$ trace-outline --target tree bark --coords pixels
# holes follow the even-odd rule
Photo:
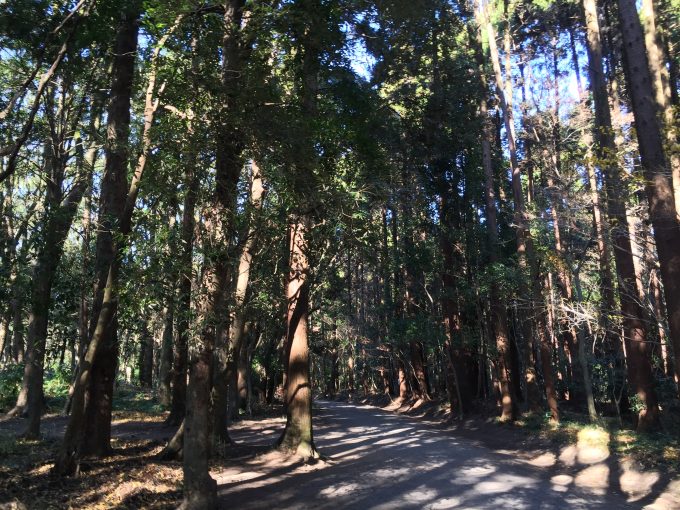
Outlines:
[[[680,154],[674,148],[678,142],[678,134],[675,128],[674,110],[671,101],[671,95],[669,70],[666,66],[659,27],[657,23],[657,15],[653,0],[642,0],[642,17],[644,32],[644,40],[653,87],[654,97],[658,110],[667,152],[671,170],[671,180],[674,196],[674,203],[676,212],[680,211]]]
[[[235,107],[241,66],[241,49],[239,39],[245,0],[228,0],[225,4],[223,23],[222,56],[222,91],[224,104],[217,135],[215,189],[211,200],[204,213],[204,229],[203,250],[205,258],[201,280],[201,295],[197,304],[199,335],[196,354],[190,364],[188,395],[185,423],[183,467],[184,477],[184,499],[180,508],[198,510],[215,508],[217,499],[216,484],[209,474],[208,460],[210,455],[211,437],[210,400],[212,377],[211,368],[218,335],[226,326],[223,305],[229,267],[228,258],[229,243],[233,233],[233,220],[237,186],[242,167],[242,141],[228,121],[230,116],[235,114],[228,109]]]
[[[529,230],[528,219],[525,207],[521,179],[521,170],[518,159],[512,105],[512,79],[510,69],[510,51],[509,32],[506,31],[504,43],[506,55],[505,80],[502,73],[495,32],[487,12],[478,9],[477,13],[479,25],[486,30],[489,46],[489,53],[494,73],[497,91],[500,103],[510,155],[511,179],[514,209],[514,220],[516,227],[517,254],[520,268],[527,275],[528,262],[534,258],[533,241]],[[534,410],[540,407],[540,394],[538,387],[533,350],[534,340],[534,328],[531,320],[523,320],[522,325],[522,333],[525,343],[523,351],[524,371],[524,380],[526,395],[526,403],[530,409]],[[519,294],[528,312],[532,307],[532,296],[524,278],[520,276],[520,285]]]
[[[309,308],[309,272],[310,268],[308,256],[309,245],[307,237],[312,223],[308,216],[302,215],[297,217],[293,217],[289,227],[290,244],[289,257],[289,272],[286,295],[288,305],[286,341],[288,345],[287,379],[285,401],[287,412],[287,421],[285,429],[279,440],[279,446],[307,458],[317,456],[313,440],[312,421],[312,397],[309,370],[309,353],[307,323]]]
[[[106,162],[101,187],[100,227],[97,242],[96,270],[98,277],[98,288],[93,309],[90,340],[87,352],[79,368],[75,384],[70,419],[53,470],[56,475],[73,475],[79,471],[79,458],[86,454],[106,454],[110,449],[111,400],[118,350],[116,333],[117,285],[121,262],[120,257],[123,240],[114,243],[114,232],[119,232],[123,239],[131,230],[131,221],[143,167],[138,167],[126,198],[127,182],[128,142],[132,86],[141,8],[135,0],[123,13],[116,38],[110,103],[107,118]]]
[[[27,341],[30,346],[24,373],[28,388],[28,421],[25,436],[29,438],[38,438],[40,434],[40,420],[44,403],[43,384],[45,352],[49,314],[52,302],[52,288],[63,250],[63,246],[76,214],[79,203],[88,185],[88,179],[81,174],[76,184],[59,204],[53,204],[44,225],[44,243],[40,248],[32,280],[31,303]]]
[[[625,201],[626,193],[616,155],[616,147],[613,135],[605,77],[602,65],[602,50],[596,0],[583,0],[586,23],[590,82],[595,108],[595,138],[597,142],[597,153],[604,175],[609,196],[608,207],[608,214],[611,224],[620,301],[628,361],[628,375],[634,389],[647,411],[642,411],[639,416],[639,429],[654,425],[658,419],[658,406],[652,384],[651,364],[645,353],[646,335],[642,309],[637,298],[635,279],[635,272],[629,235]]]
[[[251,179],[250,202],[252,213],[247,233],[240,254],[234,294],[233,312],[230,324],[230,334],[231,370],[227,370],[231,374],[230,389],[230,414],[234,417],[241,405],[238,388],[240,369],[237,362],[241,359],[246,315],[246,302],[249,279],[258,234],[257,213],[261,209],[264,192],[263,179],[259,167],[255,161],[251,161]],[[216,420],[215,424],[216,430],[227,424],[218,419],[219,413],[215,413]]]
[[[653,83],[646,51],[642,29],[634,0],[618,0],[619,19],[624,45],[624,65],[628,87],[631,97],[640,156],[646,182],[645,186],[648,200],[650,218],[653,225],[669,322],[670,336],[674,351],[676,367],[680,365],[680,225],[675,207],[672,184],[668,174],[669,166],[665,154],[658,108],[654,98]],[[644,374],[639,374],[639,394],[651,391],[654,398],[640,416],[640,428],[655,428],[658,424],[658,412],[650,373],[645,369]],[[641,358],[648,359],[650,350],[646,343],[635,343],[631,347]]]
[[[485,212],[487,223],[487,236],[489,252],[489,260],[492,265],[499,263],[498,225],[497,220],[496,198],[492,157],[492,148],[493,128],[489,116],[486,96],[487,88],[484,66],[484,58],[481,45],[484,18],[480,12],[478,19],[478,33],[474,36],[470,36],[470,41],[476,41],[476,58],[481,83],[480,98],[480,116],[482,123],[482,162],[484,173]],[[498,285],[495,280],[491,282],[489,293],[489,302],[491,311],[492,327],[495,343],[498,353],[498,374],[501,397],[501,421],[514,421],[517,416],[516,389],[512,383],[511,371],[512,363],[510,351],[510,340],[508,326],[507,311],[503,302]]]

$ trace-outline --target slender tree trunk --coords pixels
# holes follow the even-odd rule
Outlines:
[[[482,16],[478,17],[479,32],[474,36],[470,35],[470,40],[476,41],[476,54],[481,83],[480,115],[483,123],[482,152],[482,160],[485,182],[485,213],[487,221],[487,234],[490,264],[495,264],[499,262],[499,252],[496,195],[494,183],[494,175],[492,159],[492,132],[493,128],[489,117],[487,101],[485,96],[487,88],[484,67],[484,59],[481,48],[482,32],[484,25]],[[516,390],[512,383],[511,371],[512,363],[511,359],[507,312],[497,284],[492,281],[489,293],[489,302],[491,311],[492,327],[495,343],[498,353],[498,374],[501,398],[501,421],[513,421],[517,418]]]
[[[164,406],[170,406],[172,390],[171,388],[172,374],[171,372],[173,359],[174,315],[175,303],[175,292],[174,283],[170,283],[171,288],[168,291],[167,301],[163,311],[163,330],[162,334],[159,364],[158,385],[159,401]]]
[[[148,324],[144,324],[140,341],[139,372],[139,382],[142,387],[152,388],[153,383],[153,358],[154,344],[153,337],[148,327]]]
[[[193,272],[193,255],[195,220],[195,213],[199,182],[198,175],[196,171],[197,155],[194,149],[193,130],[193,115],[190,115],[187,124],[186,154],[184,183],[186,191],[185,193],[180,238],[179,271],[178,279],[176,343],[174,350],[171,375],[172,381],[172,388],[170,410],[166,423],[173,425],[178,425],[183,422],[186,409],[187,375],[188,365],[188,348],[190,331]]]
[[[534,256],[533,243],[528,226],[528,220],[525,208],[521,179],[521,170],[518,159],[512,105],[512,79],[510,69],[510,53],[509,32],[505,35],[506,67],[506,76],[504,80],[502,73],[494,28],[486,12],[478,10],[478,23],[486,30],[489,46],[489,52],[492,65],[504,123],[510,156],[514,210],[514,218],[516,229],[517,251],[520,266],[526,274],[528,260],[532,260]],[[525,319],[522,323],[522,331],[525,343],[524,348],[524,379],[526,394],[526,402],[530,409],[537,409],[540,405],[540,400],[534,363],[533,346],[533,338],[534,334],[532,321]],[[532,298],[525,280],[521,277],[519,294],[527,310],[531,309]]]
[[[672,149],[678,144],[678,134],[675,128],[674,110],[671,103],[670,77],[662,49],[662,44],[653,0],[642,0],[642,16],[645,46],[653,87],[654,97],[660,117],[661,125],[671,170],[671,179],[674,196],[674,203],[676,212],[680,211],[680,155],[677,150]]]
[[[174,327],[178,270],[174,263],[173,251],[177,248],[171,242],[164,247],[164,270],[165,274],[164,297],[165,302],[162,312],[163,323],[158,360],[158,395],[160,403],[164,406],[169,407],[171,403],[172,389],[171,385],[172,381]],[[171,232],[175,229],[176,221],[176,206],[174,202],[168,212],[168,226]]]
[[[14,270],[10,276],[10,280],[12,291],[12,298],[10,302],[10,306],[12,318],[12,356],[16,364],[20,364],[24,362],[25,349],[24,334],[23,311],[23,294],[18,279],[18,268],[16,267],[19,262],[18,258],[14,265]]]
[[[63,250],[63,246],[75,216],[80,201],[88,184],[88,179],[81,175],[79,180],[60,204],[52,210],[44,226],[44,243],[40,249],[32,280],[31,301],[31,309],[29,317],[28,341],[30,348],[24,374],[28,387],[28,422],[25,434],[26,438],[38,438],[40,434],[40,418],[42,413],[44,400],[43,389],[44,363],[48,321],[52,300],[52,287]]]
[[[233,395],[230,399],[230,413],[234,419],[240,404],[238,394],[238,381],[240,372],[237,365],[241,357],[246,315],[246,301],[249,279],[258,232],[257,212],[261,209],[264,191],[262,174],[256,162],[251,161],[251,181],[250,202],[252,209],[249,228],[240,254],[234,294],[234,309],[230,326],[229,340],[230,338],[231,366],[227,373],[231,374],[230,391]],[[215,432],[226,427],[226,416],[220,416],[220,412],[215,412]]]

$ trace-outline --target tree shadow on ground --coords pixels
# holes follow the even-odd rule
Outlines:
[[[533,465],[524,458],[500,454],[432,426],[374,408],[350,406],[336,403],[325,403],[319,419],[315,419],[315,434],[318,448],[331,460],[318,466],[277,464],[276,459],[255,457],[238,466],[229,466],[217,475],[221,500],[224,507],[255,508],[363,508],[553,508],[614,509],[637,508],[654,500],[668,485],[664,477],[641,477],[637,481],[649,484],[642,497],[634,496],[629,502],[621,487],[622,476],[630,476],[630,470],[618,470],[618,458],[605,452],[575,451],[572,465],[565,465],[559,457],[566,458],[560,447],[544,453],[550,461]]]

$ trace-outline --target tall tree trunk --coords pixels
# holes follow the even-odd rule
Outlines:
[[[38,438],[40,434],[40,419],[44,405],[43,384],[45,352],[49,314],[52,302],[52,287],[63,250],[63,246],[76,214],[79,203],[88,185],[88,179],[81,174],[76,184],[62,202],[51,210],[44,226],[44,243],[40,248],[32,280],[31,303],[27,341],[30,347],[24,374],[28,388],[28,421],[25,436],[29,438]]]
[[[299,48],[302,54],[301,71],[298,76],[298,91],[303,114],[308,122],[300,128],[299,135],[303,149],[295,163],[294,186],[297,210],[289,216],[289,251],[288,276],[286,284],[287,313],[286,346],[286,379],[284,403],[287,416],[286,426],[278,442],[282,448],[308,458],[317,456],[313,439],[312,418],[312,393],[310,375],[310,359],[307,323],[309,311],[310,277],[310,238],[314,212],[319,208],[312,195],[317,192],[314,170],[317,158],[314,139],[308,125],[314,119],[318,117],[318,101],[320,60],[322,51],[321,40],[326,20],[322,11],[321,0],[314,0],[300,5],[306,23],[300,35]]]
[[[164,287],[165,303],[162,312],[163,326],[159,356],[158,377],[158,395],[161,405],[170,407],[172,391],[171,385],[172,379],[173,347],[176,292],[176,284],[178,273],[173,258],[173,251],[176,247],[168,243],[164,249],[166,282]],[[174,203],[168,214],[168,225],[171,232],[175,229],[176,207]]]
[[[144,323],[142,331],[140,341],[139,370],[139,382],[141,387],[151,388],[153,383],[153,357],[154,345],[153,336],[149,330],[148,324]]]
[[[650,217],[653,227],[659,260],[669,322],[670,335],[674,351],[676,367],[680,366],[680,225],[675,207],[672,184],[668,174],[669,168],[665,153],[658,108],[654,98],[653,83],[646,51],[642,29],[634,0],[618,0],[619,18],[624,45],[624,67],[632,104],[641,161],[644,172]],[[640,428],[652,428],[658,425],[657,409],[651,376],[645,368],[644,374],[638,374],[639,384],[638,393],[651,391],[653,399],[647,407],[647,412],[640,415]],[[640,358],[649,359],[649,346],[645,343],[635,343],[631,347]]]
[[[204,238],[202,243],[205,258],[201,280],[201,295],[197,304],[199,334],[196,353],[190,364],[188,395],[186,410],[183,463],[184,483],[184,499],[180,508],[198,510],[216,508],[216,483],[210,476],[208,463],[211,444],[210,400],[212,377],[211,368],[218,339],[218,334],[226,328],[223,304],[229,267],[228,252],[233,229],[237,186],[242,167],[242,155],[243,143],[230,122],[236,104],[242,59],[239,37],[243,16],[245,0],[226,0],[223,21],[222,56],[222,93],[224,102],[217,135],[215,190],[211,200],[204,213]]]
[[[172,390],[171,386],[172,376],[173,348],[174,326],[175,292],[174,284],[171,284],[172,288],[168,290],[167,302],[163,310],[163,330],[161,340],[158,381],[158,394],[161,405],[166,406],[170,406]]]
[[[120,257],[124,241],[131,228],[132,215],[150,143],[148,133],[155,109],[145,108],[145,124],[143,138],[145,145],[130,186],[127,191],[128,140],[130,117],[130,108],[141,6],[135,1],[123,12],[116,39],[116,49],[112,74],[111,100],[109,104],[105,167],[101,186],[99,232],[97,243],[97,258],[98,290],[95,296],[90,339],[87,352],[80,365],[75,383],[71,416],[53,470],[57,475],[71,475],[79,472],[79,458],[85,454],[109,452],[110,446],[111,397],[118,353],[116,331],[117,285],[121,262]],[[114,242],[114,232],[119,233],[120,239]]]
[[[110,451],[112,398],[119,351],[117,325],[117,296],[111,294],[112,302],[104,304],[104,298],[112,265],[118,266],[114,272],[116,284],[120,265],[114,237],[120,229],[125,212],[126,196],[128,189],[127,170],[129,159],[128,143],[131,99],[134,75],[140,12],[139,1],[135,0],[136,5],[130,5],[123,15],[116,42],[116,54],[112,76],[111,100],[109,105],[106,148],[106,162],[101,186],[95,261],[96,287],[90,326],[90,349],[101,315],[111,315],[106,324],[100,329],[102,336],[98,343],[88,383],[86,413],[80,453],[84,455],[107,455]]]
[[[240,254],[234,294],[234,309],[230,326],[230,370],[226,371],[231,375],[230,388],[230,414],[234,417],[241,405],[238,389],[238,381],[239,375],[238,362],[241,358],[246,314],[246,301],[249,279],[258,233],[257,213],[261,209],[264,191],[263,180],[259,167],[255,161],[251,161],[251,179],[250,202],[252,212],[248,229]],[[225,418],[216,409],[215,416],[215,432],[226,426]]]
[[[186,410],[187,377],[188,363],[188,348],[190,332],[193,272],[193,254],[196,204],[199,186],[199,177],[197,171],[197,154],[194,148],[194,124],[193,115],[191,111],[187,117],[187,136],[184,142],[186,155],[184,180],[185,192],[180,236],[179,257],[178,291],[176,308],[177,312],[176,341],[172,362],[171,383],[172,390],[169,416],[166,420],[166,424],[177,425],[183,422]]]
[[[316,455],[313,439],[312,422],[312,400],[311,383],[309,375],[309,353],[307,323],[309,308],[309,261],[308,257],[309,243],[307,237],[310,231],[311,221],[307,215],[291,218],[289,229],[290,244],[289,257],[289,273],[286,294],[288,305],[287,324],[288,362],[285,401],[287,412],[287,421],[285,429],[279,440],[280,447],[294,452],[304,457],[312,457]]]
[[[595,108],[595,138],[597,142],[597,154],[603,168],[608,192],[608,215],[611,223],[616,267],[619,284],[619,293],[624,330],[624,337],[627,347],[629,380],[645,408],[639,415],[639,428],[643,429],[654,425],[658,419],[658,406],[652,384],[651,364],[645,353],[646,335],[642,309],[637,298],[635,279],[635,272],[626,214],[626,193],[621,174],[622,171],[616,159],[616,147],[613,135],[605,77],[602,64],[602,48],[596,2],[595,0],[583,0],[586,23],[590,82]]]
[[[493,128],[489,117],[487,101],[485,96],[487,89],[484,66],[484,58],[481,45],[482,32],[485,28],[484,18],[477,8],[477,19],[479,31],[475,36],[470,35],[470,40],[476,42],[476,57],[482,86],[480,92],[480,115],[483,125],[483,134],[481,143],[482,151],[482,161],[485,181],[485,213],[487,221],[487,234],[490,264],[495,264],[499,262],[499,251],[496,197],[492,156],[492,148]],[[513,384],[511,374],[512,360],[510,350],[510,338],[508,328],[507,310],[501,298],[499,286],[492,280],[489,293],[489,302],[491,310],[492,327],[495,343],[498,353],[498,374],[501,397],[501,420],[506,421],[513,421],[517,416],[516,389]]]
[[[545,160],[551,162],[554,177],[548,172],[546,179],[548,188],[554,194],[562,195],[553,178],[561,176],[561,136],[559,80],[557,40],[553,35],[552,42],[553,86],[553,150],[545,149]],[[575,303],[572,281],[572,272],[571,265],[562,241],[560,206],[561,201],[559,196],[552,196],[550,211],[553,224],[553,230],[558,261],[557,276],[562,299],[571,306]],[[566,343],[579,349],[578,360],[581,364],[577,372],[584,386],[583,391],[587,405],[588,411],[591,421],[595,421],[597,417],[593,396],[593,390],[590,378],[588,364],[585,358],[585,347],[581,348],[580,344],[585,340],[577,331],[568,314],[562,314],[558,321],[562,335]],[[541,279],[537,273],[534,262],[532,278],[534,285],[536,299],[541,298],[542,292],[538,289]],[[546,325],[545,314],[539,312],[540,323],[539,328],[544,335]],[[549,378],[554,377],[550,373]]]
[[[512,79],[510,69],[510,49],[509,32],[506,31],[504,43],[506,55],[505,80],[502,73],[495,32],[487,12],[477,9],[478,23],[486,30],[489,47],[489,53],[494,73],[497,91],[500,103],[510,155],[511,178],[514,208],[514,220],[516,227],[517,252],[520,266],[523,272],[527,273],[528,263],[535,256],[524,201],[521,179],[521,170],[518,159],[512,105]],[[538,389],[533,350],[533,340],[534,334],[532,321],[525,319],[522,323],[522,332],[525,343],[523,351],[524,365],[524,381],[526,393],[526,402],[530,409],[537,409],[540,405],[540,394]],[[532,296],[524,278],[520,278],[520,297],[527,308],[531,308]]]
[[[670,77],[662,47],[661,36],[657,22],[657,15],[653,0],[642,0],[642,17],[644,32],[644,39],[651,77],[653,82],[654,99],[656,103],[662,126],[662,131],[666,144],[666,148],[671,169],[671,179],[674,196],[674,203],[676,212],[680,211],[680,155],[677,150],[672,149],[678,144],[678,134],[675,128],[674,110],[671,101]]]

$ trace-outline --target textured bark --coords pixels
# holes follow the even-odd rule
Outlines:
[[[84,455],[107,455],[110,451],[112,397],[119,350],[117,330],[117,297],[114,292],[110,294],[111,301],[104,304],[105,290],[109,283],[109,276],[113,273],[112,285],[116,285],[120,266],[114,235],[120,231],[125,213],[126,195],[128,191],[127,170],[129,152],[127,148],[129,133],[131,99],[137,46],[139,6],[130,6],[120,26],[116,43],[116,57],[114,61],[113,80],[108,115],[106,151],[106,162],[101,186],[98,233],[96,244],[95,269],[96,283],[90,328],[90,344],[87,349],[92,350],[92,340],[98,327],[101,316],[111,316],[99,329],[102,336],[98,341],[88,384],[85,425],[80,452]],[[114,271],[110,270],[113,265],[117,265]]]
[[[590,82],[595,108],[595,138],[597,142],[597,154],[606,182],[608,193],[608,214],[610,221],[613,241],[621,310],[623,319],[624,339],[627,347],[629,380],[646,410],[640,413],[640,429],[652,424],[658,420],[658,407],[655,394],[651,385],[651,365],[644,351],[646,342],[646,332],[643,320],[643,311],[639,303],[635,281],[635,272],[626,214],[626,191],[622,179],[622,171],[617,161],[605,77],[602,65],[602,50],[596,0],[583,0],[587,32],[587,44]]]
[[[668,174],[669,167],[665,153],[658,107],[654,99],[653,82],[649,67],[642,29],[634,0],[618,0],[619,18],[624,44],[624,66],[632,103],[641,162],[644,172],[646,193],[648,200],[650,218],[653,226],[669,322],[670,335],[674,351],[676,366],[680,366],[680,225],[675,207],[672,184]],[[641,413],[639,428],[653,428],[659,426],[651,371],[646,369],[636,376],[639,382],[638,395],[651,399],[646,411]],[[648,344],[636,344],[631,346],[641,359],[647,360],[650,354]]]
[[[230,342],[230,367],[227,371],[231,378],[229,390],[230,394],[229,409],[232,420],[237,417],[238,409],[243,406],[240,400],[239,379],[242,370],[238,363],[242,357],[242,352],[246,314],[246,302],[250,272],[257,239],[258,228],[256,214],[261,209],[264,190],[261,172],[256,162],[252,161],[251,166],[252,173],[251,178],[250,203],[252,210],[249,227],[244,241],[241,250],[237,272],[233,303],[233,312],[231,317],[229,338]],[[227,425],[223,418],[216,413],[215,430]]]
[[[132,214],[136,199],[141,172],[137,171],[128,192],[127,187],[127,148],[130,118],[130,105],[139,25],[140,5],[134,1],[122,14],[115,45],[116,49],[112,74],[111,99],[108,110],[107,142],[105,147],[106,161],[101,185],[99,231],[97,242],[96,268],[98,283],[90,330],[90,340],[87,352],[80,365],[74,388],[72,410],[61,448],[57,456],[53,472],[59,475],[72,475],[78,473],[80,456],[88,454],[106,454],[110,449],[110,434],[111,400],[118,350],[116,331],[117,285],[120,268],[119,246],[114,245],[113,232],[117,231],[124,236],[130,231]]]
[[[492,149],[493,127],[489,117],[487,101],[485,95],[487,90],[484,68],[484,58],[481,48],[482,31],[484,28],[482,15],[478,18],[479,32],[469,38],[475,42],[477,63],[481,82],[480,116],[483,124],[483,134],[481,142],[482,152],[482,162],[484,173],[485,211],[487,223],[487,238],[489,250],[489,260],[491,264],[496,264],[499,260],[498,225],[497,221],[496,196],[494,182],[494,172],[492,160]],[[493,338],[498,352],[498,375],[501,397],[501,420],[506,421],[516,420],[517,415],[516,391],[512,383],[511,370],[512,364],[511,360],[507,313],[497,284],[493,281],[490,286],[489,299],[491,314]]]
[[[671,178],[674,196],[674,203],[676,211],[680,211],[680,153],[674,148],[678,142],[678,134],[676,128],[673,108],[671,102],[670,78],[663,51],[659,24],[657,22],[657,15],[653,0],[642,0],[642,19],[644,31],[644,40],[649,66],[655,100],[663,129],[662,133],[664,137],[671,170]]]
[[[309,267],[308,253],[309,247],[307,238],[311,224],[310,218],[303,215],[292,220],[289,229],[290,244],[289,257],[289,272],[286,295],[288,305],[286,341],[288,345],[287,380],[285,398],[287,417],[285,429],[279,440],[279,444],[283,449],[292,451],[304,457],[311,457],[316,455],[313,439],[312,422],[312,396],[309,372],[309,352],[307,322],[309,310]]]
[[[399,353],[397,361],[397,374],[398,378],[399,400],[403,401],[407,399],[409,394],[409,390],[406,375],[406,371],[405,364],[403,360],[403,354]]]
[[[505,79],[502,73],[495,32],[487,12],[478,9],[477,13],[480,26],[486,31],[489,45],[489,54],[493,69],[510,155],[511,179],[514,209],[514,219],[516,231],[517,255],[522,272],[527,273],[528,264],[534,257],[533,241],[530,234],[521,181],[521,170],[518,158],[512,106],[513,87],[510,66],[510,33],[506,30],[504,41],[506,58],[505,63]],[[522,335],[524,339],[523,354],[524,368],[523,372],[526,405],[531,409],[537,409],[540,405],[540,398],[533,351],[534,339],[534,328],[531,320],[522,320]],[[533,307],[531,293],[524,278],[520,278],[520,285],[519,294],[528,315]]]
[[[181,508],[196,510],[214,508],[216,504],[216,484],[209,474],[208,460],[212,441],[211,434],[210,403],[213,357],[219,333],[225,331],[226,326],[223,308],[229,266],[228,259],[229,243],[233,233],[233,220],[237,186],[242,166],[242,142],[229,122],[229,116],[234,114],[227,109],[235,104],[241,59],[239,37],[245,0],[230,0],[225,3],[225,11],[223,19],[222,59],[222,93],[226,110],[222,112],[221,125],[217,134],[215,189],[209,204],[203,214],[204,234],[202,245],[205,258],[201,280],[201,294],[197,305],[199,332],[196,354],[191,362],[185,425],[183,466],[184,480],[184,498]],[[229,436],[225,428],[221,433],[226,441]]]
[[[213,408],[212,423],[213,441],[229,443],[228,426],[229,412],[236,419],[238,411],[230,400],[230,384],[233,378],[235,364],[230,362],[230,358],[239,355],[231,349],[233,344],[232,329],[233,314],[230,312],[223,328],[219,333],[215,353],[212,395]],[[238,84],[236,77],[243,62],[242,52],[245,50],[239,46],[238,30],[240,23],[241,10],[244,4],[242,2],[234,6],[238,18],[226,23],[232,23],[233,29],[228,26],[225,37],[223,44],[224,59],[223,64],[223,82],[226,109],[236,109],[235,96]],[[232,179],[237,179],[243,167],[241,156],[244,140],[238,130],[233,130],[224,124],[219,135],[218,158],[229,172]],[[235,277],[232,264],[223,269],[229,273],[224,276],[230,290]],[[231,211],[236,209],[236,192],[231,195]],[[232,303],[228,296],[229,290],[225,289],[225,302],[231,307]]]
[[[184,496],[180,509],[193,510],[213,509],[217,507],[216,481],[209,475],[210,437],[208,431],[209,425],[210,403],[211,364],[212,352],[209,336],[214,335],[208,326],[203,332],[203,343],[200,347],[200,352],[192,361],[190,367],[186,417],[184,423],[184,445],[182,450],[183,460],[184,484],[183,488]],[[217,297],[213,292],[209,292],[213,300]]]
[[[309,311],[310,277],[310,239],[314,212],[318,207],[312,195],[317,191],[314,170],[317,158],[314,136],[305,125],[298,130],[303,149],[295,163],[294,180],[294,189],[297,206],[295,211],[290,214],[288,232],[289,236],[288,271],[286,286],[287,311],[286,324],[286,366],[285,403],[287,418],[286,426],[278,442],[281,448],[292,451],[305,458],[318,456],[313,440],[312,417],[312,393],[310,375],[310,360],[307,324]],[[303,115],[310,121],[318,116],[317,99],[319,88],[319,74],[322,45],[321,39],[327,20],[320,11],[322,7],[320,0],[314,0],[300,5],[306,23],[299,34],[302,63],[298,79],[298,91]],[[353,371],[350,371],[350,382],[353,382]]]
[[[409,348],[411,363],[413,369],[414,383],[414,389],[417,397],[424,400],[431,400],[430,388],[425,360],[425,356],[422,342],[411,341],[409,344]]]

